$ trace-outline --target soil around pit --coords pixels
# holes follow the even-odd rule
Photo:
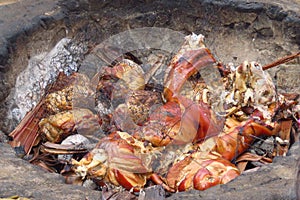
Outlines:
[[[105,1],[101,2],[89,1],[69,1],[47,0],[41,1],[33,0],[21,1],[14,3],[0,6],[0,149],[0,198],[16,195],[33,199],[101,199],[101,192],[92,190],[79,186],[65,185],[62,176],[45,172],[38,167],[31,165],[26,161],[18,158],[8,144],[6,135],[13,129],[17,122],[7,118],[7,109],[13,100],[8,97],[14,86],[16,77],[26,66],[29,58],[38,53],[51,49],[61,38],[74,35],[78,30],[87,33],[85,39],[95,44],[113,34],[132,28],[150,26],[164,27],[180,31],[186,34],[193,32],[205,34],[208,45],[218,58],[225,63],[231,62],[239,63],[245,60],[255,60],[265,64],[277,58],[299,50],[300,40],[300,8],[299,0],[285,1],[281,0],[273,1],[184,1],[176,3],[172,1],[149,1],[145,4],[134,1],[112,3]],[[228,184],[214,187],[204,191],[192,191],[174,194],[167,199],[290,199],[299,199],[300,184],[299,173],[300,148],[298,143],[293,145],[288,157],[278,157],[272,164],[262,167],[258,171],[244,174]],[[300,80],[299,59],[287,65],[269,71],[281,90],[300,93]],[[208,26],[207,23],[213,23],[215,26]],[[208,13],[212,15],[204,16]]]
[[[60,199],[69,199],[71,200],[78,199],[101,200],[101,195],[100,191],[91,190],[82,186],[68,185],[64,183],[64,178],[58,174],[46,172],[40,168],[36,166],[30,164],[26,161],[21,159],[16,156],[14,151],[8,144],[0,143],[0,152],[1,150],[0,158],[1,162],[0,163],[1,172],[0,173],[0,181],[1,185],[0,190],[0,198],[3,198],[12,196],[17,195],[21,197],[25,197],[31,199],[43,199],[47,200]]]

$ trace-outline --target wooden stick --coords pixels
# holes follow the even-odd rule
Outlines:
[[[264,70],[266,70],[279,65],[287,62],[296,58],[300,56],[300,51],[296,53],[288,56],[286,56],[276,61],[266,65],[261,68]]]

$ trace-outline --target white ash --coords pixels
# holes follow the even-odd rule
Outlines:
[[[79,44],[67,38],[62,38],[50,52],[44,52],[40,54],[33,57],[29,60],[27,68],[22,72],[21,72],[17,78],[14,97],[17,107],[12,110],[12,117],[18,121],[19,121],[24,117],[26,113],[32,109],[38,102],[45,91],[46,86],[51,83],[55,80],[59,72],[64,72],[67,76],[78,70],[80,62],[83,58],[84,53],[87,51],[87,45],[82,43]]]

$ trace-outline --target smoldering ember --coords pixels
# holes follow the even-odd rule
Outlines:
[[[1,162],[0,183],[0,199],[166,199],[254,199],[299,199],[299,137],[300,117],[299,92],[300,32],[299,1],[155,1],[151,2],[63,1],[30,1],[5,1],[0,4],[1,13],[0,30],[1,39],[0,58],[1,95],[0,102],[1,125],[0,134]]]

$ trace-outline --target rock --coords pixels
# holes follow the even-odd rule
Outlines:
[[[156,186],[152,186],[144,189],[145,190],[140,191],[139,197],[138,200],[161,200],[165,199],[165,192],[162,186],[160,185],[154,185]]]
[[[39,199],[47,200],[60,199],[87,199],[94,200],[101,199],[101,194],[99,191],[91,190],[81,186],[68,185],[64,183],[64,178],[60,175],[47,172],[36,166],[30,164],[26,161],[16,157],[14,151],[9,145],[4,143],[0,143],[0,185],[1,183],[0,192],[0,198],[2,198],[16,195],[29,198],[30,200]]]
[[[7,142],[8,141],[8,137],[0,130],[0,143],[3,142]]]
[[[299,94],[300,92],[300,80],[294,77],[298,77],[300,76],[299,65],[297,64],[293,64],[295,65],[283,65],[279,68],[277,69],[276,74],[277,79],[276,80],[278,86],[278,90],[281,92],[283,91],[294,92]]]

